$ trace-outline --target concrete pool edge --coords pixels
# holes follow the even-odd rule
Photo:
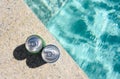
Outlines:
[[[1,66],[0,64],[0,78],[6,78],[19,79],[17,78],[26,79],[26,78],[33,79],[59,79],[88,79],[86,75],[84,73],[73,60],[59,44],[48,31],[45,26],[44,26],[27,6],[23,0],[16,1],[12,0],[11,1],[7,0],[1,0],[0,8],[1,12],[0,23],[2,23],[2,25],[0,28],[4,31],[0,37],[1,40],[0,45],[1,52],[0,53],[1,54],[0,59]],[[26,38],[30,35],[32,35],[33,34],[37,34],[43,37],[47,44],[53,44],[57,45],[60,49],[61,53],[61,57],[60,58],[56,63],[52,64],[46,64],[42,66],[34,68],[29,68],[26,64],[25,60],[19,61],[14,58],[13,53],[14,49],[18,46],[24,43]],[[2,28],[3,25],[6,28]]]

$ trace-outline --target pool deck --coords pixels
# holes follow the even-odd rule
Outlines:
[[[46,28],[38,19],[28,7],[23,0],[0,0],[0,79],[88,79],[88,78],[84,73],[76,64],[73,60],[68,54],[48,31]],[[39,60],[38,56],[37,55],[37,59],[33,56],[26,57],[24,46],[23,44],[28,36],[32,35],[33,34],[37,34],[41,36],[45,40],[47,44],[54,44],[58,46],[61,52],[61,55],[58,61],[52,64],[44,63],[43,62]]]

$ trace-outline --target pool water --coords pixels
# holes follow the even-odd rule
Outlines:
[[[60,43],[67,51],[76,62],[84,71],[88,76],[91,79],[120,79],[120,0],[25,0],[25,1],[32,10],[38,17],[46,26],[48,29],[56,38]]]

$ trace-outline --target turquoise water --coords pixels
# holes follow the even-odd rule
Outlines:
[[[46,26],[49,30],[56,38],[60,43],[68,52],[71,56],[76,62],[84,71],[88,76],[91,79],[120,79],[120,0],[25,0],[25,1],[28,5],[38,17]]]

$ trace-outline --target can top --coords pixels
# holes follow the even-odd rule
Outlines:
[[[44,61],[48,63],[52,63],[57,61],[60,55],[60,51],[59,51],[58,47],[54,46],[56,45],[49,44],[51,45],[47,45],[43,50],[42,53],[42,57]]]
[[[42,49],[43,45],[43,40],[41,39],[42,38],[37,35],[32,35],[28,37],[25,44],[27,50],[31,53],[37,53]]]

